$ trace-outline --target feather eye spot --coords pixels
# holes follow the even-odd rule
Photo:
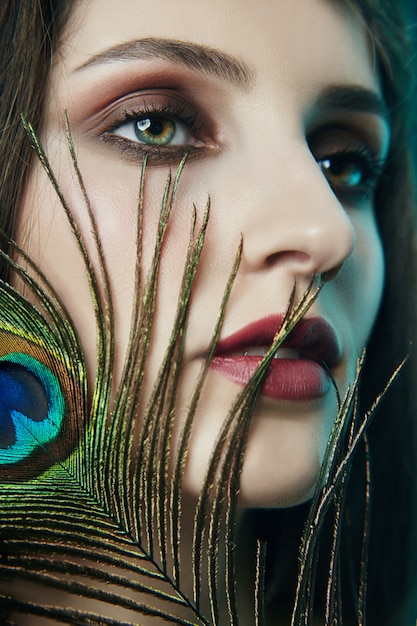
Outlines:
[[[37,448],[45,446],[57,436],[61,428],[64,415],[65,403],[57,377],[43,364],[36,359],[24,353],[12,353],[0,358],[0,465],[7,465],[16,463],[32,454]]]

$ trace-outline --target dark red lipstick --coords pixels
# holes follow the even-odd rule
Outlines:
[[[276,355],[272,360],[262,388],[262,394],[276,399],[298,401],[311,400],[325,395],[331,387],[330,377],[328,371],[337,364],[341,357],[341,351],[333,328],[321,318],[303,318],[294,328],[282,344]],[[217,371],[227,379],[243,386],[247,384],[259,366],[264,354],[271,345],[284,319],[283,314],[258,320],[219,342],[211,363],[211,369]]]

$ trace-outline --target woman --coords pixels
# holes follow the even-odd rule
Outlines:
[[[4,255],[3,273],[10,310],[24,307],[14,289],[42,308],[53,327],[55,310],[73,320],[52,333],[30,306],[19,320],[25,329],[12,341],[6,322],[3,326],[3,389],[5,398],[11,383],[46,401],[47,422],[56,426],[23,450],[9,418],[3,464],[5,501],[16,507],[4,505],[3,600],[6,618],[17,624],[46,615],[72,623],[154,623],[167,611],[193,623],[253,623],[263,604],[260,578],[266,539],[266,623],[287,623],[294,607],[293,623],[312,623],[313,615],[330,623],[363,623],[365,610],[370,624],[412,624],[413,520],[415,505],[415,409],[411,381],[416,370],[413,354],[383,402],[348,475],[339,473],[357,432],[337,430],[363,348],[369,343],[357,416],[367,410],[410,349],[415,332],[415,295],[402,286],[415,284],[415,269],[410,158],[406,146],[404,43],[398,10],[375,3],[277,2],[265,7],[261,21],[257,2],[200,5],[187,1],[151,4],[144,20],[134,0],[94,0],[67,7],[8,5],[3,9],[3,140],[2,231],[18,244],[4,243],[18,267]],[[318,526],[312,538],[316,547],[321,530],[323,560],[313,581],[302,568],[316,560],[306,531],[298,588],[292,576],[307,503],[327,479],[319,473],[324,459],[339,482],[331,489],[336,525]],[[42,496],[54,489],[53,516],[41,526],[31,490],[34,484]],[[370,456],[372,483],[369,554],[361,541],[368,517],[364,493]],[[263,379],[251,390],[252,378],[275,337],[279,348]],[[236,408],[222,444],[208,479],[206,473],[231,406]],[[170,186],[164,211],[160,212],[167,172],[180,166],[181,180]],[[20,499],[28,498],[30,524],[20,525]],[[154,599],[141,594],[148,576],[156,579]],[[123,534],[131,551],[115,558]],[[139,228],[140,285],[135,292]],[[357,561],[368,564],[367,590]],[[48,291],[44,275],[54,291],[48,301],[36,285]],[[328,501],[317,499],[312,520]],[[176,610],[163,592],[177,594]],[[189,240],[195,202],[197,226]],[[138,558],[155,569],[138,570]],[[63,467],[66,478],[62,484],[55,473]],[[343,517],[348,530],[335,532]],[[41,159],[29,152],[30,138]],[[203,213],[210,195],[210,219]],[[172,477],[184,480],[181,493]],[[88,387],[84,397],[84,358]],[[304,308],[303,293],[313,295]],[[88,276],[80,249],[86,251]],[[201,530],[212,510],[207,532]],[[226,536],[225,555],[218,548]],[[78,498],[82,515],[73,509]]]

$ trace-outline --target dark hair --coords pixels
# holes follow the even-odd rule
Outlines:
[[[42,119],[42,112],[47,80],[57,39],[71,9],[72,2],[64,0],[3,0],[0,12],[0,231],[12,235],[14,231],[16,210],[20,203],[26,177],[33,152],[20,119],[21,113],[25,114],[39,132]],[[0,267],[0,277],[7,275],[7,267]]]
[[[360,9],[373,39],[379,62],[383,90],[391,115],[392,141],[387,167],[376,196],[376,206],[380,232],[385,251],[386,273],[384,296],[377,322],[368,349],[368,355],[363,378],[362,409],[366,409],[382,389],[394,368],[409,354],[409,361],[383,402],[369,431],[373,474],[371,539],[369,565],[369,608],[371,624],[414,624],[417,616],[417,560],[416,543],[417,485],[417,394],[413,391],[417,378],[417,279],[416,204],[411,134],[413,128],[411,116],[415,78],[413,74],[413,52],[406,35],[410,30],[400,12],[401,2],[395,3],[385,0],[357,0],[353,3]],[[353,476],[350,509],[355,507],[355,476]]]
[[[417,571],[416,565],[417,439],[416,432],[417,406],[414,386],[417,382],[416,334],[417,330],[417,272],[416,223],[412,157],[410,144],[411,58],[400,3],[389,0],[335,0],[361,16],[369,31],[379,66],[383,90],[391,114],[392,143],[386,169],[376,194],[376,208],[386,262],[386,277],[383,303],[369,344],[361,392],[361,409],[365,410],[380,392],[394,369],[409,352],[409,362],[388,393],[369,430],[373,475],[369,570],[368,625],[389,625],[406,624],[417,616],[415,602]],[[54,51],[73,4],[67,0],[4,0],[0,12],[0,230],[13,237],[15,217],[33,154],[20,121],[22,111],[37,130],[41,129],[45,90]],[[297,507],[286,512],[256,512],[255,532],[268,537],[277,545],[277,534],[292,542],[297,537],[305,515],[305,507]],[[355,497],[363,478],[363,460],[359,456],[352,470],[346,513],[350,540],[345,545],[354,547],[359,540],[356,528],[362,528],[362,510]],[[0,265],[0,278],[7,278],[7,267]],[[274,586],[274,577],[270,575],[270,586]]]

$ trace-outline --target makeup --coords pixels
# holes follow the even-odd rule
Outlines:
[[[300,321],[280,346],[270,364],[262,389],[262,394],[275,399],[294,401],[307,401],[326,395],[331,387],[330,370],[340,361],[341,351],[333,328],[321,318],[307,318]],[[261,363],[283,321],[283,315],[265,318],[250,324],[219,343],[210,367],[228,379],[243,386],[247,384]]]

